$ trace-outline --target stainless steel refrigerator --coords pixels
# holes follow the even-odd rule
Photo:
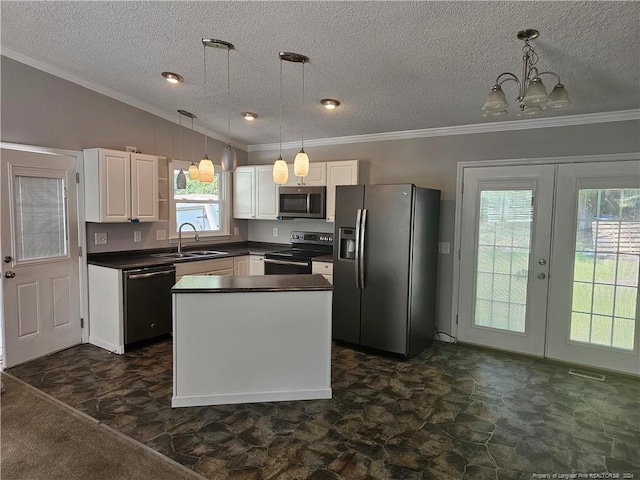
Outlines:
[[[432,343],[434,331],[435,318],[440,190],[419,188],[411,184],[336,186],[335,217],[334,280],[332,319],[333,338],[353,344],[399,354],[407,357],[415,355]]]

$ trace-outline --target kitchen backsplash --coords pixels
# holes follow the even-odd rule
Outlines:
[[[272,221],[264,220],[250,220],[248,230],[248,240],[253,241],[276,243],[290,243],[290,235],[292,231],[308,231],[333,233],[333,223],[329,223],[323,220],[294,219],[292,220],[276,220]],[[273,235],[277,231],[277,235]]]

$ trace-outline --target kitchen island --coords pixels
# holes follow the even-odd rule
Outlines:
[[[224,404],[331,398],[330,374],[332,286],[320,275],[212,276],[188,276],[182,278],[173,288],[173,388],[172,407],[199,406]]]

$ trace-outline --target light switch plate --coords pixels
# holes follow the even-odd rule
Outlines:
[[[279,233],[279,232],[278,228],[273,228],[273,237],[278,237]]]
[[[156,240],[161,241],[166,240],[166,230],[162,229],[156,231]]]
[[[134,243],[140,243],[142,240],[142,232],[140,231],[134,231]]]
[[[95,245],[106,245],[107,243],[107,233],[105,232],[103,233],[95,233],[95,239],[94,241]]]
[[[238,227],[234,227],[234,236],[239,236],[239,229]]]
[[[450,242],[439,242],[439,246],[438,251],[440,254],[450,254]]]

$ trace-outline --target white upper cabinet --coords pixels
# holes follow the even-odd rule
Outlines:
[[[338,185],[351,185],[364,184],[368,183],[368,174],[367,163],[356,160],[348,160],[344,161],[326,162],[326,183],[327,187],[326,194],[326,220],[333,223],[335,212],[335,187]]]
[[[237,167],[233,174],[233,217],[239,219],[254,219],[256,215],[255,195],[256,185],[256,176],[255,167]]]
[[[257,166],[249,166],[237,167],[234,173],[233,196],[233,214],[234,218],[243,219],[252,219],[273,220],[277,219],[278,213],[278,194],[277,185],[273,182],[272,165],[261,165]]]
[[[256,219],[262,219],[273,220],[277,219],[278,213],[278,191],[277,186],[273,180],[272,165],[255,166],[256,174]]]
[[[158,220],[158,157],[149,155],[138,154],[98,148],[84,150],[85,204],[87,221],[104,223],[111,222],[128,222],[132,221],[151,222]]]
[[[293,164],[288,164],[288,182],[283,186],[327,186],[327,181],[326,162],[310,162],[308,175],[305,177],[297,177],[294,175]]]

